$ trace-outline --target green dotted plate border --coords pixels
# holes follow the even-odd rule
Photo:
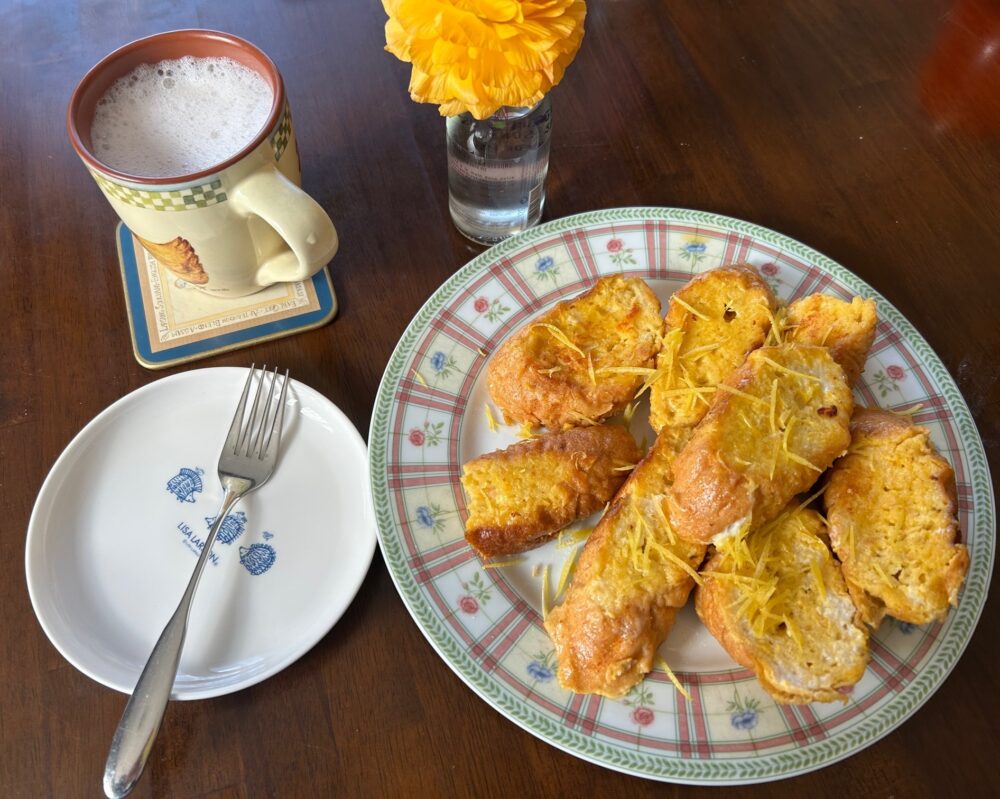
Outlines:
[[[968,644],[985,603],[995,555],[995,506],[990,475],[983,445],[965,400],[945,366],[910,322],[878,292],[847,269],[813,249],[766,227],[718,214],[678,208],[634,207],[589,212],[555,220],[510,238],[476,257],[446,281],[427,301],[404,332],[386,368],[376,399],[369,435],[370,473],[380,545],[396,588],[417,625],[440,656],[479,696],[508,718],[546,742],[593,763],[637,776],[678,783],[732,785],[781,779],[814,770],[851,755],[883,737],[914,713],[943,682]],[[395,393],[416,345],[434,317],[473,279],[491,264],[551,235],[594,225],[648,221],[713,225],[779,248],[827,272],[854,292],[877,299],[880,316],[891,323],[938,382],[966,451],[975,521],[974,535],[979,551],[969,569],[960,606],[953,612],[948,629],[906,690],[849,728],[832,732],[829,738],[789,752],[719,760],[646,754],[594,739],[552,721],[523,700],[508,694],[450,636],[434,609],[423,599],[406,561],[392,514],[386,475],[390,419]]]

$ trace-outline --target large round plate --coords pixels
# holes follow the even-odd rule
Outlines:
[[[158,636],[180,600],[223,496],[215,466],[246,377],[246,369],[214,368],[181,373],[150,384],[120,399],[86,426],[59,457],[43,485],[30,520],[26,548],[27,582],[35,612],[49,639],[72,664],[92,678],[118,691],[131,692]],[[176,699],[199,699],[229,693],[262,681],[295,661],[329,631],[353,599],[370,565],[375,545],[374,521],[369,504],[365,444],[347,417],[319,392],[293,380],[288,392],[280,454],[272,479],[242,500],[223,524],[194,601],[186,641],[172,695]]]
[[[913,713],[945,679],[968,642],[985,601],[994,554],[994,502],[984,449],[966,405],[945,367],[912,325],[868,284],[820,253],[774,231],[727,217],[680,209],[630,208],[589,213],[548,223],[496,246],[461,269],[432,296],[406,330],[386,370],[377,400],[369,438],[372,485],[382,549],[397,588],[415,621],[444,661],[486,702],[536,736],[586,760],[635,775],[675,782],[733,784],[773,780],[812,770],[852,754],[892,730]],[[922,404],[914,419],[930,429],[934,443],[956,468],[961,526],[972,558],[959,606],[940,624],[918,628],[888,620],[873,637],[870,667],[846,703],[777,706],[747,671],[736,666],[686,607],[661,652],[691,693],[691,702],[680,697],[662,673],[654,673],[620,701],[566,692],[554,678],[553,648],[542,627],[540,565],[549,565],[553,584],[570,549],[551,542],[511,567],[485,569],[463,540],[464,499],[459,481],[462,462],[516,440],[510,428],[491,433],[486,415],[485,366],[488,354],[529,318],[590,286],[599,275],[621,272],[646,279],[663,300],[693,274],[738,260],[755,264],[783,300],[819,291],[847,298],[855,294],[876,298],[881,321],[857,395],[861,403],[899,409]],[[634,426],[636,438],[653,435]]]

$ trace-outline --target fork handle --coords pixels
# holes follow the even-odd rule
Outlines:
[[[104,773],[104,792],[109,799],[119,799],[130,793],[143,771],[159,729],[174,682],[185,638],[189,614],[195,592],[222,522],[247,489],[241,485],[227,484],[220,511],[210,530],[186,590],[177,608],[162,632],[142,672],[124,711],[113,738]]]

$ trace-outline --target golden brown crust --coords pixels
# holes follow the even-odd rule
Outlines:
[[[824,498],[830,524],[830,537],[861,619],[876,628],[886,614],[917,625],[945,618],[950,605],[957,605],[958,594],[969,565],[969,551],[959,541],[955,479],[951,465],[934,450],[926,430],[905,417],[883,410],[858,408],[851,421],[852,441],[849,452],[831,468]]]
[[[755,306],[763,304],[773,311],[777,309],[777,301],[768,285],[751,264],[737,263],[716,268],[697,275],[674,293],[673,297],[679,297],[689,305],[699,303],[695,308],[714,319],[723,318],[728,307],[735,315],[726,321],[728,325],[739,320],[740,312],[744,310],[747,314],[746,325],[756,328],[762,341],[770,326],[770,320],[766,314],[762,317]],[[665,322],[670,329],[687,328],[694,317],[688,309],[673,301],[669,304]],[[705,302],[708,307],[702,307],[701,301]],[[728,292],[732,296],[724,297]]]
[[[665,321],[664,344],[657,358],[657,377],[650,390],[650,425],[659,433],[668,427],[691,430],[703,417],[708,407],[707,398],[684,394],[688,389],[712,387],[724,380],[743,363],[747,354],[763,344],[770,329],[777,302],[770,288],[752,267],[746,264],[735,264],[714,269],[696,276],[672,295]]]
[[[909,417],[878,408],[870,408],[862,406],[857,406],[851,418],[850,428],[852,436],[852,444],[855,437],[890,439],[908,432],[912,432],[915,428],[922,429],[915,425]],[[952,473],[952,484],[955,479]],[[951,466],[945,463],[949,470]]]
[[[509,423],[527,423],[556,429],[599,421],[624,409],[644,379],[642,374],[613,371],[619,369],[650,369],[660,345],[661,322],[659,300],[643,280],[616,275],[599,279],[591,289],[568,301],[562,302],[522,328],[501,346],[488,365],[488,385],[491,397]]]
[[[748,535],[742,550],[719,548],[702,570],[703,584],[696,590],[695,605],[700,619],[738,664],[754,671],[762,686],[780,703],[801,703],[844,699],[840,690],[862,678],[868,658],[867,633],[854,619],[855,610],[838,566],[822,539],[823,521],[814,511],[796,509],[792,504],[776,521]]]
[[[753,350],[742,367],[714,393],[711,408],[674,463],[675,481],[669,492],[670,517],[678,534],[686,540],[708,544],[715,536],[734,533],[739,526],[758,527],[778,515],[792,496],[809,489],[824,470],[847,449],[850,439],[848,421],[854,404],[842,370],[825,348],[789,344]]]
[[[628,467],[639,460],[641,453],[627,430],[619,425],[600,425],[545,434],[479,457],[463,465],[462,483],[467,497],[466,539],[482,558],[514,554],[539,545],[571,522],[597,511],[609,501],[627,476]]]
[[[874,300],[854,297],[850,303],[829,295],[812,294],[790,304],[783,314],[782,325],[787,331],[785,340],[803,344],[825,346],[830,350],[832,356],[844,369],[849,385],[854,385],[862,373],[868,353],[874,339],[877,321],[876,305]]]
[[[657,649],[670,631],[678,608],[685,604],[694,582],[680,562],[695,570],[704,556],[704,546],[681,543],[668,528],[663,503],[674,452],[659,438],[645,459],[636,467],[587,541],[564,602],[550,612],[544,624],[556,648],[559,682],[566,689],[582,693],[595,693],[611,697],[621,696],[653,669]]]
[[[723,560],[723,554],[717,550],[703,566],[702,584],[694,592],[695,609],[702,623],[719,642],[736,663],[750,670],[754,670],[755,662],[752,655],[751,640],[746,636],[738,631],[737,626],[730,621],[728,605],[735,602],[738,598],[736,592],[722,581],[711,577],[711,573],[719,571]]]

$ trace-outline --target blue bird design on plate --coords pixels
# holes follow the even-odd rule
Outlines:
[[[226,515],[221,525],[217,536],[217,540],[224,544],[231,544],[241,535],[245,532],[247,525],[247,518],[245,513],[241,511]],[[206,524],[210,527],[215,521],[217,517],[205,517]]]
[[[276,559],[276,552],[270,544],[256,543],[246,547],[240,547],[240,561],[250,574],[257,576],[263,574],[272,567]]]
[[[185,467],[180,469],[178,473],[167,482],[166,489],[176,497],[178,501],[192,503],[196,501],[195,494],[203,491],[203,484],[200,476],[205,472],[199,468],[193,470]]]

